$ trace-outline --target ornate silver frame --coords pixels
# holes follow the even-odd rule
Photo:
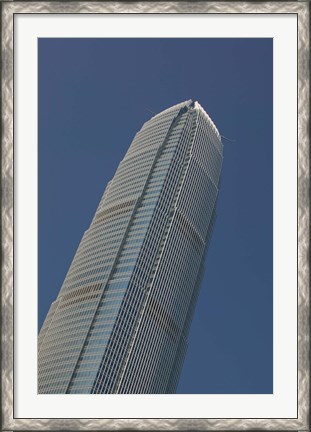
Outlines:
[[[3,248],[2,271],[2,431],[17,430],[185,430],[276,430],[305,431],[309,430],[309,339],[309,269],[308,260],[309,238],[308,234],[309,224],[309,79],[309,1],[275,2],[208,2],[195,0],[190,2],[108,2],[104,1],[94,2],[21,2],[1,1],[2,17],[2,158],[2,239]],[[294,419],[134,419],[18,419],[13,417],[13,19],[15,13],[127,13],[137,13],[292,13],[298,15],[298,417]]]

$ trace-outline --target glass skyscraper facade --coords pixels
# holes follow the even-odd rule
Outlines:
[[[223,156],[223,148],[220,136],[214,124],[199,103],[189,100],[161,112],[146,122],[134,138],[124,158],[119,165],[113,178],[108,184],[90,226],[84,234],[57,298],[52,304],[39,335],[38,344],[38,393],[81,393],[94,394],[103,393],[142,394],[175,393],[187,346],[188,333],[196,301],[206,251],[213,224]]]

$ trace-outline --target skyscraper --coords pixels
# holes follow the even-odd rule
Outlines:
[[[189,100],[161,112],[146,122],[134,138],[114,177],[108,184],[90,226],[84,234],[57,298],[52,304],[39,335],[38,346],[38,393],[175,393],[187,346],[187,337],[197,297],[205,252],[213,225],[222,159],[222,145],[220,136],[214,124],[199,103]]]

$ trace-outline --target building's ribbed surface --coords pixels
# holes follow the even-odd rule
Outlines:
[[[198,291],[205,250],[212,227],[222,161],[222,145],[219,133],[211,120],[199,104],[190,100],[165,110],[148,121],[136,135],[128,151],[106,189],[89,229],[85,232],[56,301],[52,304],[39,336],[38,393],[175,393],[187,345],[187,336]]]

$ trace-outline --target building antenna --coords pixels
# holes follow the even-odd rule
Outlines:
[[[151,110],[150,109],[146,107],[146,111],[147,110],[153,114],[156,115],[156,113]]]
[[[230,139],[222,135],[220,135],[220,136],[230,142],[236,142],[236,140],[234,139]]]

